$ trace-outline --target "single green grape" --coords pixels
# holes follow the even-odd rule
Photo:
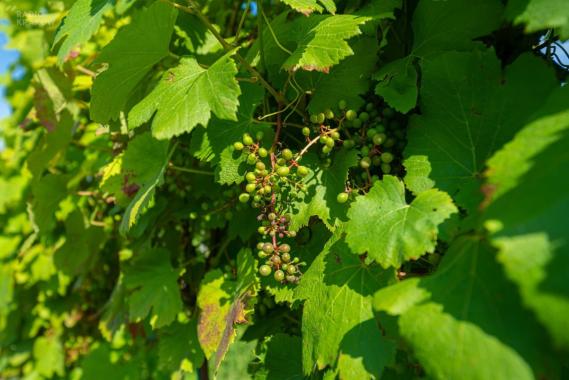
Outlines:
[[[334,140],[339,140],[340,138],[340,133],[338,131],[335,131],[331,132],[331,138]]]
[[[245,177],[248,182],[255,182],[256,180],[256,175],[252,172],[248,172]]]
[[[374,104],[370,102],[368,104],[367,102],[365,109],[367,110],[365,111],[371,112],[374,108]]]
[[[389,174],[391,172],[391,168],[392,169],[390,164],[385,163],[381,165],[381,169],[384,174]]]
[[[250,183],[246,185],[245,189],[247,193],[253,193],[256,189],[256,184],[252,183]]]
[[[310,128],[306,127],[305,126],[302,130],[302,134],[307,137],[310,135]]]
[[[281,270],[276,270],[274,274],[274,279],[279,282],[283,281],[285,277],[285,273]]]
[[[394,155],[388,152],[385,152],[381,154],[381,159],[384,163],[388,164],[392,162],[394,159]]]
[[[269,213],[267,217],[269,221],[273,221],[274,220],[278,217],[277,216],[275,213]]]
[[[378,133],[373,136],[373,143],[376,145],[380,145],[384,142],[385,138],[383,137],[386,136],[382,133]]]
[[[322,152],[325,154],[327,154],[331,152],[332,150],[332,148],[326,145],[322,148]]]
[[[289,245],[285,243],[286,244],[281,244],[279,247],[279,251],[285,253],[286,253],[290,252],[291,248],[290,245]]]
[[[256,245],[257,250],[262,250],[262,249],[264,245],[264,243],[262,242],[257,243],[257,247]]]
[[[266,228],[264,226],[260,226],[258,229],[258,233],[263,235],[266,234]]]
[[[247,162],[248,164],[253,165],[257,162],[257,158],[255,154],[251,153],[252,154],[249,154],[247,158]]]
[[[334,115],[335,116],[332,110],[329,109],[325,111],[325,115],[326,119],[334,119]]]
[[[244,134],[242,140],[244,145],[249,146],[253,144],[254,142],[252,137],[248,134]]]
[[[270,194],[272,193],[272,189],[270,185],[265,185],[263,189],[264,189],[264,193],[266,194]]]
[[[262,248],[263,252],[269,254],[273,253],[274,249],[273,245],[270,243],[265,243]]]
[[[261,276],[266,277],[270,275],[272,271],[271,267],[267,265],[261,265],[259,268],[259,272]]]
[[[329,137],[326,137],[325,143],[327,147],[333,148],[335,146],[335,142],[333,138]]]
[[[250,195],[246,193],[243,193],[239,195],[239,201],[242,203],[247,203],[249,201],[250,197]]]
[[[286,268],[287,273],[291,275],[296,273],[296,267],[292,265],[291,265]]]
[[[291,150],[289,149],[284,149],[281,154],[284,159],[288,161],[292,159],[293,158],[293,154]]]
[[[345,192],[344,192],[337,194],[337,202],[341,204],[346,203],[349,197],[349,194]]]
[[[314,114],[310,115],[310,122],[314,124],[317,124],[318,122],[318,115]]]
[[[340,100],[338,103],[338,108],[341,110],[345,110],[345,109],[347,106],[347,104],[345,100]]]
[[[240,151],[244,149],[244,144],[241,142],[235,142],[233,146],[236,151]]]
[[[363,122],[364,122],[368,121],[370,117],[369,115],[370,114],[366,112],[362,112],[360,113],[358,118]]]
[[[354,121],[357,117],[357,113],[353,110],[348,110],[346,113],[346,119],[350,121]]]
[[[266,167],[264,163],[260,161],[258,161],[255,166],[257,170],[258,169],[260,171],[264,170]]]
[[[371,128],[367,130],[366,134],[368,138],[373,139],[374,136],[378,133],[376,129],[372,128]]]
[[[267,149],[263,148],[259,148],[258,153],[260,157],[264,157],[263,158],[268,156],[268,152]]]
[[[344,140],[343,145],[345,148],[350,149],[354,147],[355,145],[354,141],[350,139],[346,140]]]
[[[323,113],[319,113],[317,117],[318,117],[318,123],[320,124],[324,123],[325,119],[326,119],[326,115]]]
[[[364,157],[360,162],[360,167],[364,169],[368,169],[369,168],[371,164],[371,160],[370,157]]]
[[[297,169],[297,172],[299,176],[304,177],[309,174],[309,171],[307,167],[303,166],[299,166]]]
[[[282,177],[285,177],[289,175],[290,171],[289,167],[285,166],[284,166],[277,168],[277,174]]]
[[[287,252],[283,253],[282,252],[281,257],[282,261],[286,263],[290,262],[291,257],[289,253]]]

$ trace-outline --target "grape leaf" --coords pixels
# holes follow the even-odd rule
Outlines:
[[[307,225],[312,216],[318,216],[332,230],[336,224],[337,220],[346,220],[346,206],[337,202],[337,195],[345,190],[345,185],[348,175],[348,169],[357,164],[357,152],[353,150],[342,149],[334,156],[333,161],[329,167],[323,167],[317,156],[310,154],[298,162],[311,170],[309,175],[303,181],[305,188],[305,192],[299,191],[299,199],[293,201],[291,207],[291,214],[290,229],[295,231]]]
[[[59,65],[62,65],[72,49],[88,41],[91,37],[98,29],[103,19],[104,14],[113,7],[113,0],[78,0],[73,5],[59,27],[54,39],[54,46],[63,40],[63,42],[59,49],[57,57]]]
[[[382,181],[377,181],[368,194],[358,197],[348,211],[349,221],[345,225],[346,240],[352,250],[356,253],[362,254],[366,252],[370,258],[375,260],[385,268],[392,266],[398,268],[406,261],[410,259],[416,260],[424,254],[434,252],[439,225],[457,210],[448,194],[436,189],[431,189],[422,192],[408,205],[405,198],[405,189],[403,183],[395,177],[386,175]]]
[[[564,40],[569,39],[569,3],[563,0],[528,0],[520,1],[513,1],[508,3],[507,14],[508,18],[513,20],[517,24],[525,24],[525,30],[527,34],[546,29],[556,29],[560,36],[560,39]]]
[[[440,189],[449,193],[459,205],[472,212],[482,199],[480,178],[486,161],[495,151],[512,138],[521,127],[531,119],[535,104],[539,102],[558,86],[550,70],[537,58],[527,55],[522,56],[507,68],[504,76],[500,71],[500,63],[491,50],[481,53],[465,53],[449,52],[425,61],[422,66],[422,92],[420,106],[423,114],[411,119],[405,156],[424,155],[428,157],[432,167],[432,178]],[[535,73],[531,78],[527,78],[527,72]]]
[[[487,162],[488,168],[486,172],[489,198],[496,199],[514,187],[520,185],[520,180],[534,164],[534,159],[537,155],[562,136],[569,127],[569,110],[567,106],[569,102],[569,87],[559,87],[548,98],[543,101],[543,105],[534,114],[533,121],[526,126],[509,142],[499,151],[494,154]]]
[[[137,367],[137,363],[133,360],[126,362],[117,362],[116,359],[118,352],[112,351],[108,343],[94,343],[89,352],[82,361],[81,366],[82,372],[81,379],[88,380],[113,379],[135,380],[139,378],[140,368]]]
[[[55,226],[56,222],[55,218],[55,214],[59,207],[60,202],[67,196],[67,183],[69,178],[64,175],[49,174],[33,182],[32,187],[33,200],[31,205],[31,209],[33,216],[33,221],[41,233],[45,234],[52,230]]]
[[[57,336],[43,336],[36,339],[33,346],[33,355],[36,361],[35,368],[38,374],[47,378],[51,378],[55,375],[63,376],[65,373],[65,368],[64,364],[65,354],[64,349],[62,344]]]
[[[160,330],[160,336],[158,344],[158,354],[161,368],[173,372],[180,370],[191,373],[199,369],[204,360],[204,355],[199,345],[197,334],[197,319],[191,319],[189,322],[183,323],[177,321]]]
[[[220,365],[217,375],[213,374],[211,378],[229,380],[251,380],[252,376],[249,373],[248,368],[251,362],[253,362],[255,358],[255,351],[256,341],[244,342],[246,341],[237,341],[230,347],[224,360]]]
[[[303,311],[302,329],[303,343],[303,368],[306,375],[310,374],[315,366],[321,369],[327,366],[333,366],[338,359],[340,374],[357,373],[370,373],[366,377],[374,376],[378,379],[383,369],[393,358],[395,348],[390,341],[385,340],[375,322],[372,307],[372,294],[393,279],[395,272],[382,270],[375,266],[366,266],[349,248],[344,241],[338,239],[339,232],[327,244],[303,276],[295,292],[295,297],[305,300]]]
[[[57,268],[64,273],[71,276],[89,272],[94,264],[94,260],[101,247],[101,243],[105,241],[105,235],[103,229],[93,226],[86,228],[83,217],[80,211],[76,210],[69,215],[65,223],[66,237],[65,243],[54,253],[54,262]]]
[[[273,335],[267,345],[267,353],[265,359],[265,365],[268,370],[266,380],[301,380],[305,379],[302,368],[302,345],[301,338],[297,336],[292,336],[280,333]]]
[[[93,84],[90,113],[93,120],[103,123],[117,119],[136,87],[154,65],[167,56],[169,52],[168,48],[177,14],[175,8],[162,2],[158,1],[149,7],[132,16],[132,23],[122,28],[111,42],[105,47],[97,58],[96,63],[108,63],[109,68],[97,76]]]
[[[157,328],[168,325],[175,320],[176,316],[183,308],[177,281],[179,275],[172,267],[170,263],[170,252],[159,247],[154,249],[146,249],[138,256],[124,270],[124,283],[127,289],[133,292],[129,295],[129,314],[132,321],[145,318],[150,314],[152,325]]]
[[[340,100],[345,100],[348,109],[357,109],[364,104],[364,100],[360,97],[368,91],[370,84],[369,78],[375,68],[377,43],[375,38],[367,37],[362,37],[354,41],[351,46],[355,54],[347,58],[332,68],[328,74],[322,73],[310,73],[308,78],[303,86],[305,88],[311,88],[312,95],[308,108],[311,114],[316,114],[331,108],[337,110],[337,105]],[[303,83],[302,79],[298,79],[300,83]]]
[[[307,18],[296,19],[292,26],[294,28],[287,31],[293,35],[296,41],[296,46],[289,57],[285,61],[282,66],[285,70],[295,70],[300,69],[311,71],[313,70],[325,72],[329,72],[330,68],[348,56],[355,54],[346,41],[350,38],[362,33],[358,27],[371,19],[370,18],[350,15],[338,15],[336,16],[314,16]]]
[[[400,314],[399,325],[403,336],[411,345],[429,375],[440,379],[462,377],[481,379],[491,370],[499,367],[504,373],[496,374],[492,378],[524,378],[532,374],[528,364],[532,365],[536,373],[548,377],[547,371],[555,371],[555,362],[547,348],[547,338],[535,319],[523,306],[516,288],[505,276],[493,249],[478,236],[463,236],[454,241],[446,253],[438,271],[433,276],[401,282],[377,292],[374,297],[374,307],[393,315]],[[497,360],[495,365],[476,366],[471,363],[491,362]],[[435,327],[429,320],[441,322],[435,326],[441,335],[431,333]],[[464,330],[464,335],[453,333],[458,330]],[[425,339],[431,339],[432,344],[425,345]],[[451,360],[441,360],[445,357],[456,357]],[[518,331],[524,331],[523,337]],[[466,374],[463,368],[469,368]]]
[[[161,81],[151,93],[131,110],[128,117],[129,121],[129,128],[135,128],[148,121],[156,111],[152,124],[152,132],[155,137],[161,139],[169,138],[186,132],[190,132],[199,124],[207,126],[213,112],[219,119],[237,120],[238,97],[242,93],[235,78],[237,68],[229,53],[218,60],[207,69],[201,67],[194,58],[183,58],[178,66],[165,73]]]
[[[254,301],[251,297],[256,294],[257,287],[256,270],[256,262],[249,249],[242,249],[237,255],[237,281],[231,281],[218,269],[208,272],[203,279],[198,293],[197,302],[200,312],[198,322],[198,338],[206,358],[211,362],[210,368],[216,373],[226,353],[235,338],[235,324],[247,323],[246,314],[252,306],[251,302]]]
[[[169,161],[169,157],[173,152],[168,153],[168,142],[156,140],[149,133],[145,133],[131,140],[124,154],[122,161],[122,169],[129,183],[134,184],[138,186],[138,190],[126,209],[120,227],[121,234],[126,234],[131,227],[136,223],[140,215],[148,206],[150,201],[154,195],[156,187],[162,183],[164,174]]]
[[[336,7],[333,0],[315,0],[283,0],[284,3],[288,5],[295,10],[307,16],[314,12],[322,13],[323,7],[329,12],[333,14],[336,12]]]
[[[406,174],[404,178],[405,186],[416,196],[425,191],[432,189],[436,184],[429,177],[431,170],[431,165],[426,156],[411,156],[403,162],[406,172]]]
[[[380,96],[393,108],[402,113],[406,113],[415,107],[418,95],[417,81],[418,79],[417,72],[412,59],[408,58],[403,58],[391,62],[381,67],[380,71],[374,74],[374,78],[378,83],[375,88],[375,93]]]

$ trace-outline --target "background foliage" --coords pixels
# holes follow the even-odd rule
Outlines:
[[[569,39],[569,3],[563,0],[290,0],[257,2],[225,0],[3,0],[0,7],[10,47],[21,54],[3,80],[13,112],[1,125],[0,175],[0,379],[193,379],[377,379],[404,378],[469,379],[559,379],[569,377],[569,241],[569,102],[563,41]]]

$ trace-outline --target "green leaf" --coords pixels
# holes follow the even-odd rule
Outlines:
[[[219,119],[237,120],[238,97],[242,93],[236,80],[237,68],[231,56],[227,54],[216,61],[213,65],[206,69],[201,67],[194,58],[183,58],[178,66],[165,73],[161,81],[151,93],[131,110],[129,114],[129,128],[135,128],[147,121],[155,114],[152,124],[152,132],[155,137],[160,139],[171,138],[186,132],[191,132],[199,123],[206,128],[213,112]]]
[[[215,375],[211,378],[227,380],[249,380],[253,378],[249,373],[248,369],[251,362],[253,362],[256,356],[255,351],[256,341],[244,342],[246,341],[236,341],[229,349],[225,358],[221,364],[216,376]]]
[[[499,61],[491,50],[481,53],[447,53],[423,62],[422,69],[421,116],[415,116],[411,119],[405,156],[426,155],[432,166],[432,178],[440,189],[449,193],[459,205],[470,211],[474,211],[482,199],[480,190],[482,173],[487,159],[516,133],[532,116],[534,108],[558,86],[551,70],[538,59],[529,55],[523,55],[506,69],[505,75],[501,73]],[[532,76],[528,78],[527,72],[533,72]]]
[[[113,0],[78,0],[73,5],[57,31],[54,40],[54,46],[63,40],[63,43],[59,49],[58,54],[58,64],[62,65],[69,54],[71,50],[88,41],[91,37],[98,29],[103,19],[104,14],[113,7]]]
[[[398,268],[407,260],[415,260],[426,253],[434,253],[439,225],[457,210],[448,194],[436,189],[432,189],[421,192],[411,203],[407,204],[404,185],[400,180],[392,176],[384,176],[383,180],[376,183],[367,195],[358,197],[351,206],[348,215],[349,220],[345,225],[346,241],[354,252],[360,254],[367,253],[370,258],[375,260],[385,268],[391,266]]]
[[[156,64],[169,54],[169,44],[177,14],[175,8],[158,0],[151,6],[132,16],[132,23],[122,28],[111,42],[105,47],[97,58],[96,62],[109,64],[109,68],[97,76],[93,84],[90,113],[93,120],[103,123],[118,119],[120,112],[125,110],[125,107],[135,88],[152,68]]]
[[[198,370],[204,361],[204,355],[199,345],[197,334],[197,319],[192,319],[187,323],[175,322],[168,326],[160,330],[160,336],[158,344],[158,354],[160,367],[171,372],[177,371],[181,369],[185,372],[192,373]]]
[[[35,366],[37,373],[47,378],[51,378],[55,375],[63,376],[65,373],[65,368],[64,364],[65,354],[64,349],[62,344],[57,336],[43,336],[36,339],[33,346],[33,355],[36,361]]]
[[[302,368],[302,341],[300,337],[283,334],[279,333],[271,337],[267,345],[267,353],[265,359],[265,366],[268,372],[266,380],[301,380],[305,379]]]
[[[156,187],[162,183],[164,174],[168,164],[170,156],[173,152],[173,149],[168,153],[168,142],[156,140],[149,133],[145,133],[131,140],[124,154],[122,161],[122,169],[128,183],[138,186],[138,190],[129,204],[125,212],[120,227],[121,234],[126,234],[131,227],[136,223],[141,213],[147,209],[150,201],[154,195]]]
[[[506,278],[493,249],[478,236],[463,236],[454,241],[448,249],[438,270],[434,275],[417,279],[406,280],[376,293],[374,297],[374,305],[378,311],[386,311],[393,315],[401,315],[399,321],[400,333],[411,346],[429,375],[439,379],[459,378],[485,379],[490,370],[500,370],[491,378],[502,379],[533,377],[528,364],[532,365],[536,374],[554,378],[558,367],[548,347],[548,339],[535,319],[524,306],[515,286]],[[478,363],[496,363],[482,365]],[[441,333],[433,334],[433,330]]]
[[[82,371],[81,378],[83,380],[117,379],[132,380],[139,379],[140,371],[136,364],[136,361],[132,360],[128,362],[118,361],[116,359],[119,353],[110,349],[109,344],[103,343],[96,343],[82,361],[81,366]]]
[[[177,315],[182,309],[182,304],[179,287],[177,282],[179,274],[173,269],[170,263],[170,254],[167,250],[159,248],[145,250],[138,256],[124,270],[124,283],[127,289],[132,292],[129,297],[129,311],[131,320],[143,319],[150,315],[152,325],[157,328],[168,325],[174,321]]]
[[[558,33],[561,40],[569,39],[569,3],[563,0],[527,0],[523,1],[512,1],[508,3],[507,14],[509,18],[514,20],[515,24],[525,24],[525,32],[529,34],[546,29],[555,29]]]
[[[392,361],[395,350],[393,344],[384,338],[375,321],[372,309],[372,294],[394,278],[394,272],[382,270],[376,266],[367,266],[351,251],[344,241],[333,236],[303,276],[295,292],[297,298],[305,299],[302,323],[303,349],[303,368],[306,375],[310,374],[315,367],[321,369],[327,366],[334,366],[337,360],[341,378],[350,378],[349,373],[366,374],[379,378],[384,367]]]
[[[235,338],[235,325],[247,323],[246,314],[251,310],[253,298],[257,291],[256,262],[249,249],[243,249],[238,253],[237,260],[238,273],[236,281],[229,280],[219,269],[214,270],[207,273],[201,283],[197,299],[197,304],[200,309],[198,324],[198,338],[206,358],[211,361],[210,368],[214,373],[219,369],[227,351]]]
[[[349,15],[338,15],[336,16],[315,16],[296,19],[290,26],[288,32],[295,41],[295,47],[291,54],[281,67],[287,70],[296,70],[301,69],[310,71],[315,70],[329,73],[330,68],[354,53],[346,40],[362,33],[358,27],[366,22],[371,18]]]
[[[308,16],[315,11],[321,14],[324,8],[329,12],[333,14],[336,12],[336,7],[333,0],[315,0],[281,0],[295,10]]]
[[[337,195],[345,190],[345,186],[348,175],[348,169],[357,164],[357,152],[353,150],[342,149],[333,156],[333,161],[329,167],[323,167],[320,159],[315,154],[310,154],[303,158],[300,162],[311,170],[309,175],[303,181],[305,188],[304,192],[299,192],[299,199],[293,201],[290,208],[291,216],[290,229],[295,231],[308,224],[312,216],[318,216],[330,229],[334,228],[338,220],[345,220],[347,210],[346,206],[337,202]]]
[[[375,88],[375,93],[380,96],[392,107],[401,113],[406,113],[415,107],[417,101],[418,93],[417,82],[418,78],[415,66],[411,58],[406,58],[393,61],[384,66],[374,75],[374,79],[379,81]]]
[[[487,163],[488,168],[486,172],[488,194],[489,198],[496,199],[522,183],[520,182],[523,177],[534,165],[535,158],[550,145],[562,137],[565,132],[569,127],[569,88],[561,87],[552,92],[551,96],[544,100],[542,106],[535,113],[532,121],[519,132],[515,137],[489,159]]]
[[[348,109],[357,109],[365,103],[361,96],[367,92],[370,86],[370,77],[375,68],[377,47],[376,38],[366,37],[356,39],[351,46],[355,54],[347,58],[332,68],[328,74],[324,73],[310,73],[309,79],[303,87],[311,88],[312,95],[308,107],[310,114],[317,114],[331,108],[337,110],[337,105],[340,100],[345,100]]]
[[[33,217],[33,221],[41,233],[45,234],[49,232],[54,228],[56,223],[55,214],[59,207],[60,202],[67,196],[67,185],[68,177],[63,175],[48,174],[32,184],[32,188],[33,200],[31,205],[31,209]]]
[[[429,178],[431,171],[431,166],[427,156],[411,156],[405,160],[403,164],[407,173],[404,178],[405,186],[416,196],[425,191],[432,189],[435,185],[434,181]]]
[[[80,211],[76,210],[68,216],[65,225],[65,243],[54,253],[54,262],[57,268],[64,273],[72,276],[88,272],[91,270],[102,243],[105,242],[105,232],[99,227],[90,226],[86,229],[83,216]]]

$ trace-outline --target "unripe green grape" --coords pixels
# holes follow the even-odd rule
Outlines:
[[[381,160],[385,163],[388,164],[392,162],[394,158],[393,154],[392,154],[388,152],[383,152],[381,156]]]
[[[289,253],[287,252],[283,253],[282,253],[281,257],[282,261],[286,263],[290,262],[291,257]]]
[[[389,174],[391,172],[391,168],[392,169],[390,164],[385,163],[381,165],[381,169],[384,174]]]
[[[360,167],[364,169],[368,169],[370,167],[371,163],[371,159],[368,157],[364,157],[360,162]]]
[[[275,213],[269,213],[267,217],[269,221],[271,221],[275,220],[277,216],[276,215]]]
[[[310,128],[306,127],[305,126],[302,130],[302,134],[307,137],[310,135]]]
[[[290,171],[290,169],[286,166],[282,166],[277,169],[277,174],[282,177],[285,177],[289,175]]]
[[[269,254],[273,253],[274,249],[273,245],[270,243],[264,243],[262,249],[262,251],[268,254]]]
[[[289,149],[284,149],[281,154],[284,159],[287,160],[287,161],[292,159],[293,158],[293,154],[291,150]]]
[[[286,244],[281,244],[279,247],[279,251],[285,253],[289,253],[291,249],[290,245]]]
[[[314,114],[310,115],[310,122],[314,124],[317,124],[318,122],[318,115]]]
[[[339,140],[340,138],[340,133],[338,131],[335,131],[331,132],[331,138],[334,140]]]
[[[264,188],[264,193],[266,194],[268,194],[272,193],[272,189],[271,186],[267,185],[265,185]]]
[[[251,153],[251,154],[248,155],[247,159],[247,163],[251,165],[254,165],[257,161],[257,159],[256,155]]]
[[[326,118],[325,114],[323,113],[319,113],[317,117],[318,117],[318,123],[320,124],[324,123],[324,122]]]
[[[341,110],[346,110],[344,109],[348,106],[347,105],[346,101],[342,99],[338,103],[338,108]]]
[[[256,134],[256,139],[258,140],[262,140],[264,136],[264,132],[260,131],[259,130]]]
[[[360,150],[360,152],[362,156],[366,156],[369,155],[370,150],[368,146],[363,146]]]
[[[373,139],[374,136],[378,133],[376,129],[372,128],[371,128],[367,130],[366,134],[368,138]]]
[[[286,280],[291,283],[296,283],[298,282],[298,278],[296,276],[292,275],[286,277]]]
[[[285,277],[285,273],[281,270],[277,270],[274,274],[274,279],[279,282],[283,281]]]
[[[258,253],[258,257],[262,259],[266,258],[268,256],[267,253],[263,252],[264,251],[259,251]]]
[[[289,236],[293,238],[297,236],[297,232],[295,231],[289,231]]]
[[[325,144],[329,147],[332,148],[335,146],[335,142],[331,137],[327,137]]]
[[[296,273],[296,267],[292,265],[291,265],[289,266],[288,266],[286,270],[288,274],[290,274],[291,275]]]
[[[349,194],[345,192],[344,192],[337,194],[337,202],[341,204],[346,203],[349,197]]]
[[[260,226],[258,229],[258,233],[263,235],[266,234],[266,228],[264,226]]]
[[[326,119],[332,119],[334,118],[334,114],[332,110],[329,109],[325,111],[325,115]]]
[[[279,158],[277,161],[277,165],[282,166],[286,165],[286,160],[283,158]]]
[[[249,146],[253,144],[254,142],[252,138],[249,134],[244,134],[242,140],[244,145]]]
[[[346,140],[344,140],[343,145],[345,148],[350,149],[354,147],[355,145],[354,141],[350,139]]]
[[[262,197],[258,195],[254,195],[253,200],[256,202],[260,202],[262,199]]]
[[[275,266],[276,264],[277,266],[281,264],[282,260],[281,260],[280,256],[276,255],[273,255],[271,259],[271,260]]]
[[[367,112],[361,112],[358,117],[362,122],[364,122],[368,121],[370,116],[369,115]]]
[[[241,142],[235,142],[233,145],[235,150],[238,151],[240,151],[244,149],[244,144]]]
[[[327,154],[331,152],[332,150],[332,148],[326,145],[322,148],[322,152],[325,154]]]
[[[259,272],[261,276],[265,277],[269,276],[272,270],[270,266],[266,265],[261,265],[259,269]]]
[[[374,104],[370,102],[368,104],[367,102],[365,109],[367,110],[365,111],[371,112],[374,108]]]
[[[353,110],[348,110],[346,113],[346,119],[350,121],[354,121],[357,117],[357,113]]]
[[[384,141],[384,136],[386,136],[382,133],[378,133],[373,136],[373,143],[376,145],[381,145]]]
[[[261,187],[257,192],[257,194],[262,195],[266,194],[265,193],[265,191],[264,187]]]
[[[264,163],[260,161],[257,161],[255,167],[256,165],[256,169],[258,169],[260,171],[264,170],[266,167]]]
[[[362,124],[362,121],[360,119],[356,119],[352,121],[352,126],[353,128],[357,128],[357,129],[361,128]]]
[[[256,177],[254,173],[250,172],[248,172],[245,177],[248,182],[252,182],[256,181]]]
[[[297,168],[297,172],[299,176],[304,177],[309,174],[309,169],[304,166],[300,166]]]
[[[245,189],[247,193],[253,193],[256,189],[256,184],[252,183],[250,183],[246,185]]]
[[[243,193],[239,195],[239,201],[242,203],[247,203],[249,201],[250,197],[250,195],[246,193]]]
[[[262,250],[262,249],[264,245],[264,243],[262,242],[257,243],[257,247],[256,245],[257,250]]]
[[[264,157],[263,158],[268,156],[268,152],[267,149],[263,148],[259,148],[258,153],[260,157]]]

